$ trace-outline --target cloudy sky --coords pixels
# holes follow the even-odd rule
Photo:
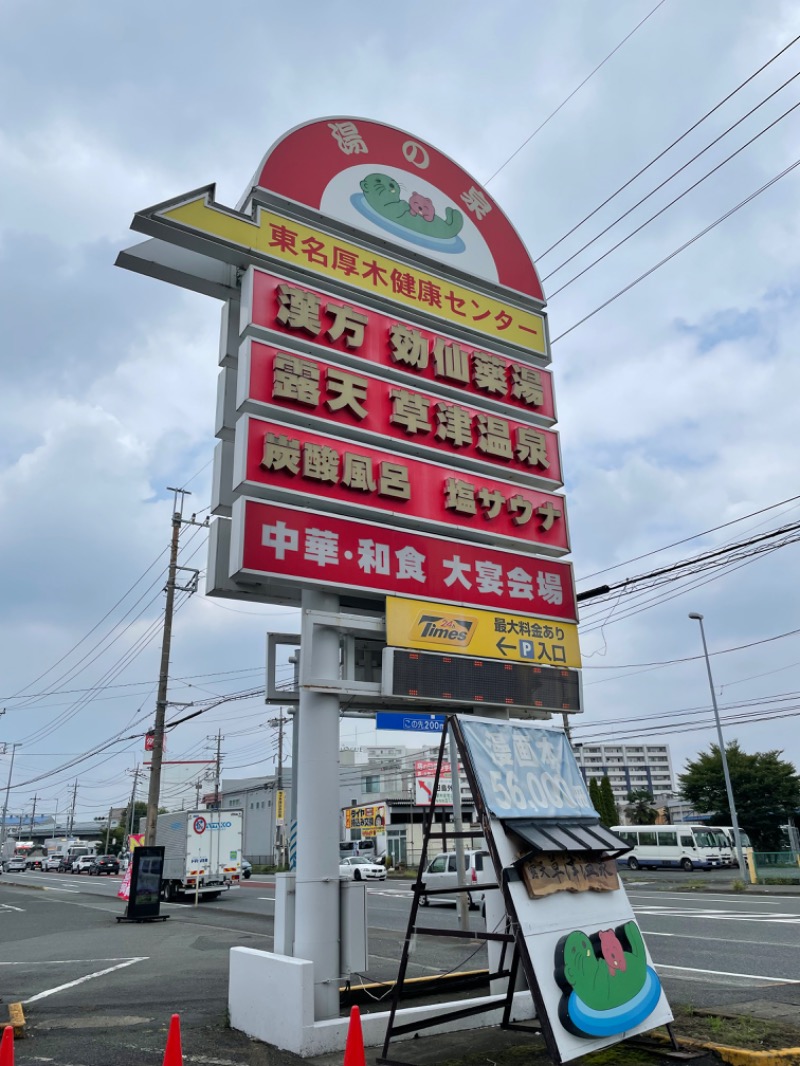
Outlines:
[[[2,345],[0,403],[0,567],[0,740],[17,747],[10,810],[66,810],[77,780],[77,817],[87,819],[125,801],[154,711],[173,485],[189,489],[186,513],[209,514],[220,304],[114,267],[117,253],[141,239],[128,230],[134,212],[213,182],[218,202],[235,207],[268,146],[294,125],[325,116],[361,116],[400,127],[443,150],[485,185],[510,217],[537,262],[547,296],[574,562],[579,590],[620,582],[800,522],[800,439],[797,432],[800,167],[796,170],[800,137],[800,9],[788,2],[653,0],[420,4],[260,4],[233,14],[203,0],[123,7],[78,1],[65,7],[35,1],[6,5],[0,53],[0,244]],[[703,612],[726,735],[750,751],[778,748],[800,765],[797,545],[793,543],[654,586],[639,582],[583,606],[584,714],[573,729],[576,740],[667,740],[676,769],[715,739],[698,627],[687,612]],[[170,733],[169,758],[211,758],[211,737],[221,730],[225,777],[271,771],[276,740],[261,699],[266,631],[298,628],[296,611],[202,596],[206,529],[188,526],[181,536],[181,564],[201,570],[201,595],[177,598],[169,699],[182,704],[240,695]],[[345,719],[343,744],[374,743],[373,728]],[[774,179],[778,179],[709,232],[692,240]],[[0,758],[0,787],[8,774],[9,754]]]

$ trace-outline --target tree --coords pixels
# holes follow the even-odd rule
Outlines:
[[[109,835],[109,853],[118,854],[124,851],[130,827],[130,805],[127,805],[116,827],[112,829]],[[134,805],[132,832],[135,834],[139,832],[140,819],[146,818],[148,804],[143,801],[136,801]],[[166,808],[160,806],[158,813],[165,813]]]
[[[602,822],[602,798],[600,792],[600,786],[599,781],[595,778],[591,778],[589,782],[589,794],[590,800],[595,810],[601,817]]]
[[[656,823],[658,813],[655,807],[653,794],[645,788],[631,790],[627,795],[626,814],[634,825],[652,825]]]
[[[599,791],[601,806],[599,812],[601,816],[601,821],[603,825],[609,828],[619,824],[619,813],[616,806],[610,781],[607,775],[604,775],[600,782]]]
[[[725,749],[739,825],[750,837],[756,850],[767,851],[779,850],[781,842],[780,826],[800,807],[800,776],[793,765],[781,758],[783,752],[779,750],[750,754],[743,751],[735,739]],[[685,772],[678,776],[682,792],[699,813],[710,815],[710,824],[732,825],[719,746],[712,743],[710,750],[687,762]]]

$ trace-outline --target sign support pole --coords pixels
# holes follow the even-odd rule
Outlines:
[[[310,613],[316,611],[338,612],[339,596],[307,590],[302,592],[301,623],[301,670],[298,715],[299,721],[296,782],[297,792],[297,873],[296,882],[295,957],[312,961],[314,969],[314,1008],[316,1020],[335,1018],[339,1015],[339,765],[339,698],[337,694],[311,691],[304,683],[304,672],[312,672],[315,680],[331,680],[332,686],[339,681],[339,635],[336,629],[314,625]]]

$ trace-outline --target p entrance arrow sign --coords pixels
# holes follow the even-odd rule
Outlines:
[[[548,666],[580,668],[581,664],[577,625],[538,617],[460,607],[398,597],[388,597],[386,602],[387,644],[396,647],[449,652],[453,654],[531,663]]]

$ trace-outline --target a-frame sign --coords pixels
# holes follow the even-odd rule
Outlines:
[[[426,822],[422,856],[381,1060],[385,1063],[398,1062],[388,1057],[391,1038],[460,1017],[503,1008],[502,1027],[532,1029],[513,1024],[512,1005],[520,966],[534,1003],[538,1026],[553,1062],[563,1063],[671,1022],[672,1014],[617,871],[615,859],[630,848],[600,823],[564,731],[537,723],[462,716],[448,716],[443,733],[432,802]],[[435,795],[450,729],[455,739],[460,761],[472,793],[490,864],[481,884],[463,885],[463,891],[499,893],[504,910],[487,905],[487,914],[502,915],[487,932],[433,929],[416,924],[420,900],[436,892],[425,887],[424,875],[429,844],[434,833]],[[489,979],[509,978],[505,995],[410,1025],[395,1025],[396,1010],[402,994],[412,938],[416,935],[446,935],[501,942],[499,963]],[[474,837],[474,832],[449,833],[441,827],[446,851],[448,838]]]

